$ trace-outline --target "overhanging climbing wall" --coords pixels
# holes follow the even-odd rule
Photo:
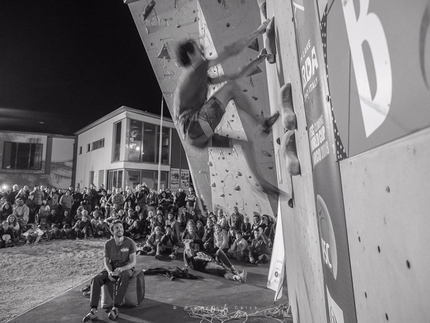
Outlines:
[[[198,40],[204,47],[206,58],[216,57],[217,53],[232,42],[248,34],[260,25],[258,7],[254,1],[209,1],[183,0],[151,2],[144,0],[140,1],[129,1],[129,7],[151,62],[172,116],[174,116],[173,105],[173,96],[181,69],[177,66],[173,51],[178,41],[190,38]],[[221,208],[231,211],[233,206],[237,205],[242,213],[252,216],[253,212],[265,213],[273,216],[276,209],[276,202],[260,191],[253,178],[237,176],[231,177],[236,165],[242,165],[242,173],[250,173],[244,156],[234,147],[218,149],[197,149],[183,142],[192,173],[193,181],[199,195],[210,210]],[[247,140],[253,142],[259,169],[263,177],[270,182],[276,183],[276,175],[272,136],[263,136],[257,130],[246,134],[242,128],[258,129],[251,118],[238,113],[233,102],[231,102],[221,123],[216,132],[234,139]],[[261,115],[268,116],[270,112],[267,90],[265,68],[263,63],[258,69],[238,82],[252,104],[256,104],[260,109]],[[233,72],[256,58],[263,46],[261,37],[236,57],[210,71],[213,76],[219,75],[225,72]],[[223,171],[213,171],[209,166],[210,162]],[[215,157],[221,154],[232,157],[226,159]],[[217,86],[209,90],[215,92]]]

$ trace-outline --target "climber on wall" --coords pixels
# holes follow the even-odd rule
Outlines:
[[[221,136],[213,132],[223,117],[228,102],[233,99],[238,110],[245,112],[255,120],[261,127],[262,133],[269,134],[273,125],[279,117],[279,111],[268,118],[262,118],[260,112],[248,99],[234,80],[251,72],[266,58],[267,53],[264,49],[256,59],[236,73],[229,75],[224,75],[214,78],[208,77],[208,69],[239,53],[249,45],[256,37],[265,32],[270,20],[267,20],[256,30],[248,36],[243,38],[228,46],[213,60],[206,59],[200,46],[193,40],[187,40],[178,44],[176,51],[177,61],[183,68],[175,95],[174,106],[175,117],[183,134],[183,139],[193,146],[201,148],[208,146],[211,140]],[[240,141],[241,147],[249,166],[261,188],[263,192],[278,197],[280,190],[268,182],[260,175],[255,160],[254,148],[250,142]],[[221,83],[226,82],[222,87],[207,100],[208,85]]]

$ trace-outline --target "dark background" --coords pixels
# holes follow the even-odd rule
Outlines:
[[[70,135],[101,117],[124,105],[160,115],[161,92],[132,17],[126,4],[121,0],[0,0],[0,130],[27,131]],[[168,109],[163,109],[168,117]]]

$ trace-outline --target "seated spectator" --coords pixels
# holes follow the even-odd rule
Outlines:
[[[110,238],[111,234],[109,228],[109,226],[107,222],[105,222],[104,217],[99,217],[95,226],[95,230],[94,231],[93,236],[97,238]]]
[[[244,239],[248,241],[249,242],[251,242],[252,238],[252,227],[248,217],[245,217],[241,227],[242,234]]]
[[[0,230],[0,246],[1,248],[6,247],[12,247],[14,246],[13,239],[13,231],[9,226],[8,222],[5,220],[2,224]]]
[[[42,236],[43,236],[44,232],[39,228],[38,228],[37,224],[31,222],[30,227],[26,232],[22,233],[26,240],[26,245],[28,245],[34,242],[35,243],[39,243]]]
[[[17,218],[12,214],[10,214],[6,220],[8,227],[11,231],[10,230],[13,242],[18,242],[21,234],[21,228]]]
[[[236,239],[230,247],[227,253],[230,258],[236,259],[239,261],[246,261],[249,255],[248,244],[248,242],[244,238],[241,231],[236,231]]]
[[[219,249],[223,250],[225,252],[227,251],[229,246],[228,241],[228,235],[226,231],[222,229],[221,225],[217,224],[214,227],[214,242],[215,252]]]
[[[204,227],[203,222],[200,220],[199,219],[196,223],[196,231],[198,236],[202,239],[204,235],[205,230]]]
[[[162,230],[160,226],[156,226],[154,229],[154,232],[150,234],[145,243],[145,244],[140,252],[140,254],[146,254],[152,256],[156,254],[158,244],[161,242],[161,238],[163,237]]]
[[[127,230],[125,230],[124,235],[131,238],[131,239],[136,240],[141,238],[140,227],[139,229],[140,221],[138,220],[134,220],[134,221],[130,223],[132,224],[128,226]]]
[[[169,254],[169,258],[173,260],[174,258],[175,260],[179,249],[178,239],[174,234],[172,229],[170,226],[166,226],[166,232],[165,232],[157,246],[157,249],[155,257],[157,259],[161,259],[163,254]]]
[[[221,209],[219,209],[218,212],[218,217],[217,224],[219,224],[223,230],[225,230],[227,233],[229,229],[228,221],[224,214],[223,210]]]
[[[217,260],[209,254],[203,251],[199,251],[195,250],[191,247],[191,240],[185,240],[184,259],[185,267],[189,267],[195,270],[224,277],[226,279],[235,281],[245,283],[247,275],[246,271],[239,273],[224,254],[225,258],[221,257]]]
[[[251,226],[251,230],[254,231],[257,229],[262,225],[261,218],[259,214],[254,214],[253,218],[253,222]]]
[[[265,236],[269,239],[270,243],[270,246],[274,246],[273,245],[275,234],[275,226],[271,218],[269,218],[269,216],[265,214],[263,214],[262,218],[262,222],[265,226],[264,231]]]
[[[256,264],[261,263],[265,263],[270,261],[271,255],[271,251],[269,247],[269,239],[263,234],[264,228],[260,227],[254,231],[254,238],[251,243],[249,247],[249,261]]]
[[[228,232],[228,245],[229,247],[233,244],[236,239],[236,234],[237,230],[233,227],[231,227]]]
[[[212,219],[213,218],[208,218],[208,222],[204,228],[204,234],[202,238],[203,248],[203,249],[209,253],[213,253],[214,251],[214,228],[213,230],[214,223]]]
[[[167,216],[167,221],[166,219],[165,227],[171,227],[174,235],[175,235],[178,240],[179,240],[181,236],[180,234],[180,230],[178,221],[174,218],[174,216],[170,211]]]
[[[3,203],[0,204],[0,222],[7,220],[8,216],[12,214],[13,213],[13,209],[11,204],[3,199],[4,200]]]
[[[86,239],[90,237],[93,237],[91,223],[87,215],[87,211],[85,210],[83,211],[82,212],[82,216],[81,220],[76,222],[72,229],[73,229],[75,233],[76,239],[80,239],[84,238]]]
[[[44,217],[40,219],[40,224],[39,222],[38,227],[43,233],[42,237],[46,238],[46,240],[51,240],[51,227],[49,223],[47,223],[47,221],[45,217]]]

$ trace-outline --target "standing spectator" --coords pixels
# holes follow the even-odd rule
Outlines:
[[[36,221],[36,205],[34,201],[34,196],[30,194],[25,202],[25,204],[29,209],[29,223],[35,223]]]
[[[275,228],[274,224],[271,220],[267,214],[263,214],[262,217],[262,222],[265,226],[264,231],[263,231],[265,236],[269,239],[270,243],[270,246],[272,246],[274,241],[275,233]]]
[[[186,197],[185,202],[186,200],[186,206],[188,213],[191,213],[191,209],[192,211],[195,207],[197,197],[196,196],[192,187],[189,187],[189,192]]]
[[[28,198],[30,191],[28,185],[24,185],[23,187],[18,193],[15,198],[15,199],[19,198],[23,200],[24,202],[25,203]]]
[[[244,220],[244,218],[243,214],[239,213],[237,205],[233,207],[233,212],[230,216],[229,221],[229,225],[230,227],[234,227],[237,230],[241,230],[241,227]]]
[[[118,211],[124,207],[124,197],[121,193],[121,190],[118,188],[116,188],[114,193],[111,196],[108,201],[108,203],[114,206],[116,212],[117,211]]]
[[[241,227],[242,234],[243,238],[249,242],[251,242],[252,238],[252,227],[248,217],[246,217],[245,216],[244,221]]]
[[[17,198],[19,199],[16,199],[16,205],[13,210],[13,213],[19,221],[22,228],[25,228],[28,222],[29,222],[30,210],[24,203],[24,202],[21,198]]]
[[[60,206],[59,204],[60,196],[56,188],[54,187],[52,187],[49,196],[49,203],[51,210],[56,210],[56,212],[60,213]]]
[[[124,198],[124,203],[128,205],[128,207],[134,210],[136,203],[135,195],[130,187],[126,190]]]
[[[149,193],[149,189],[147,187],[145,183],[142,184],[137,187],[136,186],[135,198],[135,202],[137,206],[138,204],[140,208],[144,211],[146,210],[147,206],[147,197]]]
[[[61,207],[61,212],[64,214],[65,211],[68,211],[71,215],[72,211],[71,210],[74,202],[73,197],[70,190],[66,190],[65,194],[60,197],[59,203]]]
[[[16,183],[14,186],[13,184],[12,190],[7,196],[7,201],[12,205],[14,205],[16,197],[19,191],[19,187]]]
[[[38,212],[37,219],[37,223],[41,224],[40,223],[42,218],[45,218],[49,224],[50,226],[51,224],[49,220],[48,222],[48,217],[50,214],[50,208],[48,204],[47,205],[47,200],[43,200]]]
[[[36,203],[36,207],[35,209],[36,213],[38,212],[40,207],[42,204],[44,194],[43,193],[40,189],[39,185],[35,185],[35,186],[33,190],[30,194],[33,195],[34,198],[33,198],[35,205]]]
[[[174,197],[174,201],[175,209],[176,209],[178,213],[178,217],[181,217],[182,210],[185,206],[186,208],[186,198],[187,196],[183,189],[184,188],[179,188]]]
[[[148,212],[151,211],[155,213],[158,205],[158,196],[154,189],[153,191],[152,189],[151,189],[147,199],[147,206]]]

